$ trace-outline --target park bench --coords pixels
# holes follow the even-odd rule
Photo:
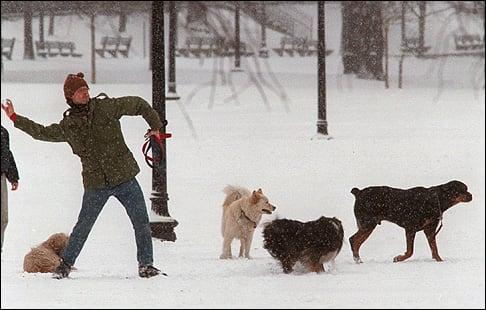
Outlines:
[[[69,56],[74,57],[80,57],[83,55],[75,52],[76,48],[76,46],[74,42],[61,42],[60,40],[59,45],[59,52],[61,56],[65,57]]]
[[[226,41],[223,41],[219,53],[220,56],[234,56],[235,54],[235,44],[234,40],[230,40]],[[248,46],[246,42],[240,41],[240,56],[250,56],[254,54],[254,52],[249,49],[248,50]]]
[[[216,51],[217,47],[217,38],[213,37],[203,37],[193,36],[187,38],[185,42],[185,47],[179,48],[177,49],[177,53],[186,57],[190,57],[192,55],[198,57],[203,54],[208,57],[212,56],[212,54]]]
[[[307,40],[305,44],[305,51],[306,51],[305,55],[310,56],[317,55],[318,53],[318,41],[316,40]],[[334,50],[326,49],[325,56],[326,56],[330,55],[333,51]]]
[[[207,57],[211,57],[216,47],[216,38],[212,37],[202,37],[200,43],[200,53],[204,53]]]
[[[46,58],[49,57],[47,56],[52,57],[56,56],[60,54],[60,43],[57,41],[36,41],[35,43],[37,55],[38,56]]]
[[[123,55],[126,59],[128,56],[132,38],[130,37],[113,37],[105,36],[101,38],[101,48],[95,49],[96,53],[100,55],[103,58],[105,58],[106,53],[110,54],[112,57],[117,58],[119,53]]]
[[[232,56],[235,54],[234,47],[234,40],[225,41],[223,37],[198,37],[194,36],[192,37],[188,37],[185,42],[185,47],[177,48],[176,53],[177,56],[181,55],[186,57],[190,57],[192,55],[196,57],[203,55],[207,57],[216,56]],[[240,56],[249,56],[254,54],[254,52],[248,49],[246,42],[240,42]]]
[[[420,41],[418,37],[411,37],[409,38],[405,38],[401,48],[402,54],[413,54],[417,55],[426,53],[430,48],[430,46],[426,46],[420,47]]]
[[[126,59],[128,56],[128,54],[129,52],[132,39],[132,37],[120,37],[120,43],[118,47],[118,52],[124,56]]]
[[[424,59],[434,59],[447,57],[472,56],[480,56],[484,57],[484,35],[482,40],[480,35],[454,35],[455,51],[451,53],[447,51],[444,53],[426,53],[431,47],[426,47],[420,48],[418,38],[413,38],[405,39],[402,46],[399,64],[398,83],[400,89],[402,85],[403,63],[406,56],[415,56]]]
[[[15,38],[9,39],[3,39],[3,37],[1,41],[2,45],[2,57],[4,56],[9,60],[13,59],[12,58],[13,49],[15,41]]]
[[[454,38],[455,46],[457,51],[471,50],[475,50],[484,49],[484,41],[479,34],[467,35],[469,34],[466,34],[462,35],[455,35]]]
[[[76,47],[74,42],[52,41],[36,41],[35,44],[36,48],[37,56],[45,58],[50,57],[54,57],[60,55],[64,57],[72,56],[73,57],[81,57],[81,54],[75,52]]]
[[[302,37],[282,37],[280,43],[280,47],[278,48],[273,48],[273,49],[279,56],[283,56],[285,52],[286,53],[291,56],[293,57],[296,51],[299,55],[304,56],[306,53],[306,49],[305,45],[306,39]]]

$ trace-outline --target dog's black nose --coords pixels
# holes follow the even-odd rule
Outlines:
[[[272,206],[272,211],[276,210],[276,207],[274,206]]]

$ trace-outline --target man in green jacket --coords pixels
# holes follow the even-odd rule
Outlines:
[[[68,244],[62,256],[62,262],[53,275],[55,279],[67,278],[99,214],[110,196],[116,197],[125,208],[134,228],[140,277],[151,277],[160,274],[160,270],[153,266],[153,248],[149,220],[142,191],[135,177],[140,170],[135,159],[125,143],[119,119],[124,115],[141,115],[147,122],[151,129],[149,135],[160,135],[159,129],[163,126],[157,114],[146,101],[139,97],[130,96],[117,98],[108,98],[104,93],[90,99],[88,86],[82,73],[68,75],[64,84],[64,95],[70,108],[64,112],[63,119],[57,124],[44,126],[15,113],[12,102],[8,99],[2,107],[15,126],[38,140],[54,142],[66,142],[71,146],[73,153],[81,158],[84,192],[81,210],[76,224],[71,232]]]

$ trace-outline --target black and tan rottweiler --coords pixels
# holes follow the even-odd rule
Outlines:
[[[358,263],[362,262],[359,255],[359,248],[370,235],[376,226],[384,220],[394,223],[404,228],[406,233],[407,249],[404,255],[399,255],[394,258],[394,262],[400,262],[412,256],[415,234],[423,229],[432,252],[432,258],[438,261],[442,261],[438,251],[435,238],[444,212],[453,206],[461,202],[471,202],[472,196],[464,183],[455,180],[444,184],[427,188],[419,187],[408,189],[400,189],[383,186],[368,187],[361,190],[354,188],[350,191],[356,198],[354,209],[358,230],[349,240],[354,260]]]

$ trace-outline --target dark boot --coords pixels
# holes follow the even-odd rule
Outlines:
[[[62,260],[59,266],[57,267],[52,276],[52,277],[56,279],[60,279],[67,278],[68,277],[70,272],[71,272],[72,267],[67,264]]]
[[[149,278],[161,274],[161,271],[151,265],[146,265],[148,266],[139,266],[139,276],[143,278]],[[162,274],[162,275],[167,276],[167,274],[163,273]]]

